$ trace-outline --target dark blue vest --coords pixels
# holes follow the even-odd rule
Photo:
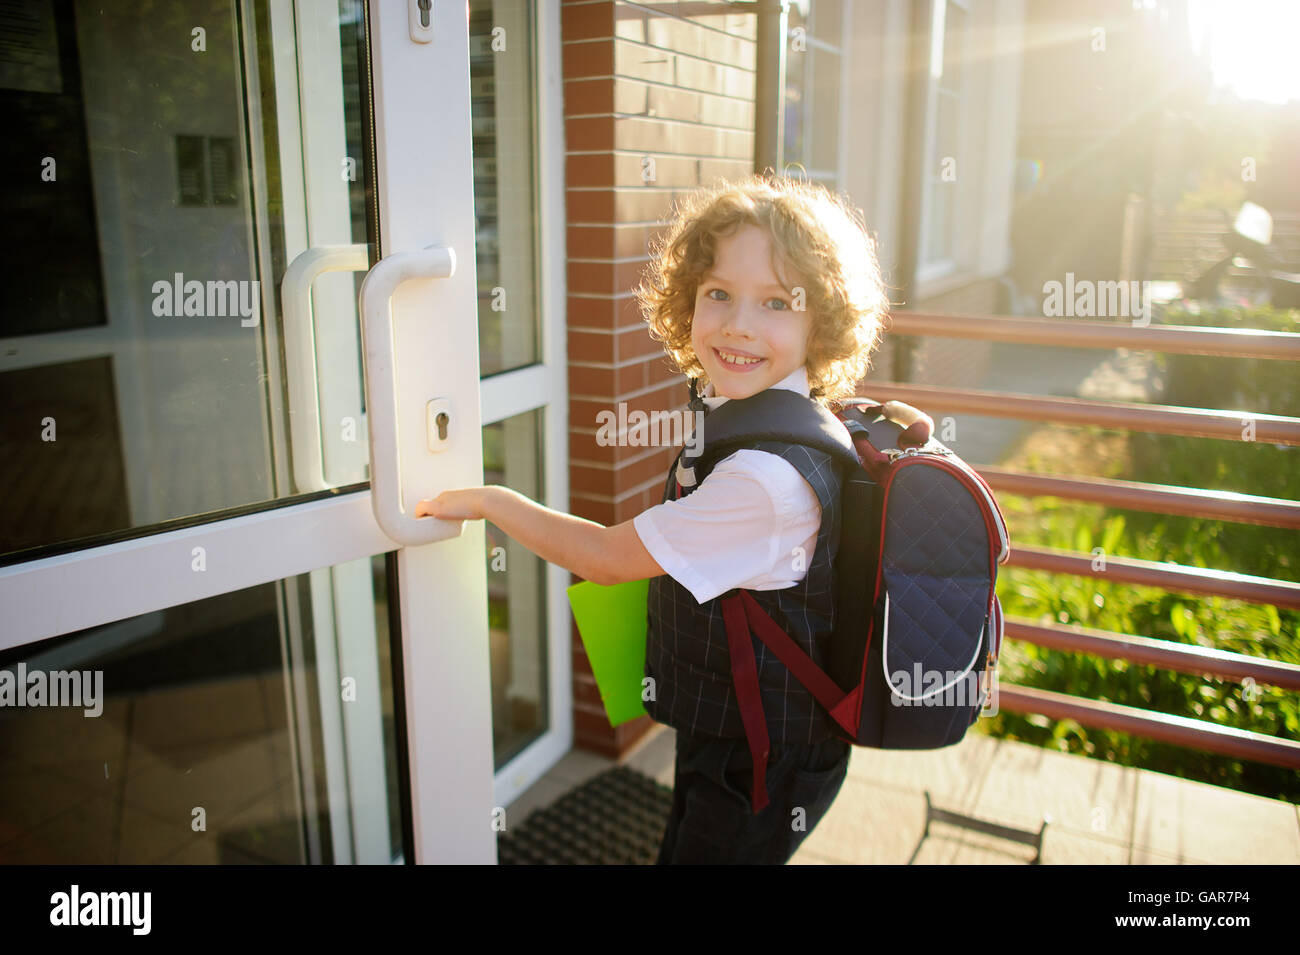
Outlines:
[[[740,738],[746,737],[734,691],[721,596],[703,604],[672,577],[663,575],[650,579],[645,676],[653,679],[654,699],[645,703],[651,718],[693,737]],[[808,573],[797,585],[780,590],[750,591],[756,602],[825,670],[833,623],[833,567],[840,536],[840,472],[828,453],[801,446],[760,442],[749,446],[784,457],[809,483],[821,504],[822,518],[813,554],[804,556]],[[762,642],[751,636],[758,670],[760,693],[771,743],[812,744],[837,736],[836,725],[817,701]],[[676,461],[667,478],[663,500],[673,500],[677,497]]]

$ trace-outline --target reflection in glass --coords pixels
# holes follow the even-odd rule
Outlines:
[[[490,523],[486,524],[487,540],[490,645],[495,767],[499,769],[549,727],[549,711],[546,594],[546,563]],[[485,483],[508,486],[534,500],[544,499],[542,450],[543,411],[529,411],[483,428]]]
[[[100,715],[87,717],[85,706],[0,706],[0,864],[153,864],[390,862],[403,854],[384,554],[281,581],[183,605],[34,644],[0,655],[0,671],[17,674],[102,672]]]
[[[533,138],[534,96],[532,73],[533,4],[510,0],[470,0],[471,113],[473,128],[474,183],[480,346],[480,374],[486,376],[540,361],[536,292],[535,205]]]
[[[0,238],[0,398],[6,411],[0,430],[0,556],[117,536],[123,531],[264,502],[322,488],[294,486],[290,437],[304,419],[286,392],[286,326],[304,317],[279,314],[280,284],[289,262],[309,245],[365,243],[366,164],[361,136],[366,77],[361,6],[352,0],[299,6],[210,0],[146,6],[60,0],[27,6],[36,12],[29,68],[0,86],[4,207],[14,219],[42,225],[8,230]],[[330,485],[364,482],[366,439],[353,277],[325,275],[315,286],[316,362],[321,377],[319,450]]]
[[[788,7],[787,28],[790,38],[786,51],[785,121],[783,146],[786,174],[820,183],[833,190],[838,187],[841,110],[840,97],[842,62],[842,0],[802,0]]]
[[[925,263],[938,263],[951,259],[954,253],[954,239],[958,181],[946,165],[956,161],[960,148],[960,128],[962,113],[962,45],[965,41],[967,13],[952,0],[935,0],[935,41],[932,45],[931,71],[935,85],[931,160],[926,169],[926,195],[927,199],[926,246],[922,251]]]

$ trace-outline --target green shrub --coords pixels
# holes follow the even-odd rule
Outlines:
[[[1164,385],[1161,401],[1169,405],[1240,411],[1246,413],[1300,416],[1300,373],[1293,362],[1282,360],[1172,354],[1161,354],[1156,357]],[[1279,310],[1266,307],[1247,309],[1225,307],[1196,309],[1181,307],[1165,311],[1160,317],[1161,324],[1300,333],[1300,310],[1290,309]]]

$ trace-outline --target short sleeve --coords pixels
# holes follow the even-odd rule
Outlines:
[[[790,544],[806,544],[815,538],[820,522],[820,507],[812,490],[789,462],[767,452],[742,450],[721,461],[695,491],[678,501],[666,502],[646,510],[632,521],[643,545],[665,572],[693,594],[702,604],[734,588],[769,589],[796,584],[789,557]]]

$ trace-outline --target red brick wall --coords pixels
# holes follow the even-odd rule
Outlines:
[[[602,446],[596,441],[597,415],[626,403],[628,411],[667,411],[685,406],[685,379],[671,370],[660,345],[647,334],[631,295],[648,259],[647,243],[668,213],[675,194],[723,177],[738,178],[753,171],[755,17],[723,2],[637,4],[618,0],[564,0],[562,18],[566,160],[570,494],[570,512],[607,525],[625,522],[657,502],[674,453],[671,448]],[[575,745],[613,756],[620,755],[652,727],[647,717],[611,729],[605,714],[577,631],[573,632]],[[653,180],[643,176],[653,159]]]

